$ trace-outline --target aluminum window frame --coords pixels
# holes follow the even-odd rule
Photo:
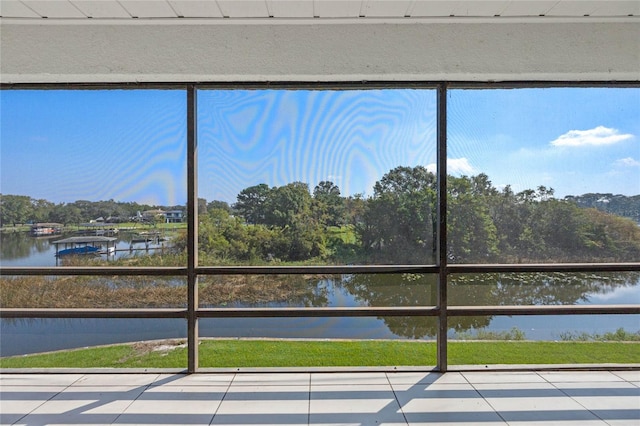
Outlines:
[[[182,90],[186,91],[187,144],[187,265],[176,267],[5,267],[0,266],[0,276],[126,276],[172,276],[185,277],[187,282],[187,307],[174,309],[0,309],[0,318],[136,318],[141,319],[184,318],[187,323],[187,373],[203,372],[198,363],[199,318],[298,317],[352,317],[401,316],[436,317],[438,322],[437,345],[437,357],[435,369],[425,365],[425,370],[444,372],[448,371],[447,348],[448,317],[489,315],[498,316],[521,315],[579,315],[640,314],[640,305],[486,306],[461,306],[449,307],[447,303],[447,279],[450,274],[546,272],[640,272],[640,262],[622,263],[478,264],[449,264],[447,257],[447,198],[446,191],[447,169],[447,96],[449,90],[460,89],[483,90],[529,88],[640,88],[639,81],[617,82],[531,82],[418,82],[377,82],[310,83],[300,82],[236,83],[220,83],[210,82],[183,84],[169,83],[49,84],[27,83],[0,85],[0,90],[138,90],[153,89]],[[418,265],[320,266],[198,266],[197,128],[197,91],[217,89],[341,90],[394,89],[427,89],[436,91],[437,125],[437,197],[438,207],[436,264]],[[437,306],[392,307],[288,308],[198,308],[198,275],[276,275],[323,274],[388,274],[411,273],[438,274]]]

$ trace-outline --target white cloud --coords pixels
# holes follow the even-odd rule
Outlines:
[[[469,175],[475,172],[474,168],[472,167],[467,158],[463,158],[453,159],[449,158],[447,161],[447,172],[450,174],[458,174]],[[426,166],[427,170],[435,174],[437,170],[435,162]]]
[[[449,173],[453,173],[470,174],[474,172],[474,168],[470,164],[467,158],[461,158],[457,159],[447,159],[447,170]]]
[[[587,130],[572,130],[560,136],[556,139],[550,142],[550,145],[558,147],[565,147],[595,146],[610,145],[632,138],[633,134],[619,134],[618,129],[608,128],[603,126],[599,126],[595,128]]]
[[[614,164],[615,166],[626,167],[640,167],[640,161],[636,160],[631,157],[627,157],[627,158],[620,159],[615,161]]]

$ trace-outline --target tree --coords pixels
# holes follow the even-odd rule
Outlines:
[[[31,198],[27,196],[15,195],[0,195],[0,222],[3,226],[7,224],[11,224],[14,226],[19,223],[24,223],[31,219],[34,211]]]
[[[273,188],[268,195],[265,205],[265,218],[264,222],[269,225],[284,228],[288,226],[293,226],[294,221],[299,221],[304,217],[310,219],[312,199],[307,184],[302,182],[294,182],[283,186]]]
[[[40,199],[36,200],[32,200],[32,205],[33,211],[32,216],[32,220],[36,222],[45,222],[49,221],[49,217],[52,210],[55,204],[51,202],[44,199]]]
[[[494,259],[498,252],[498,241],[496,228],[489,214],[488,198],[496,193],[485,175],[480,175],[475,178],[449,176],[447,180],[448,200],[447,248],[450,259],[456,262],[485,262]]]
[[[50,218],[53,222],[57,222],[65,224],[76,224],[82,222],[83,218],[81,209],[73,204],[67,204],[61,203],[56,205],[55,205],[50,214]]]
[[[198,203],[197,201],[198,209],[198,214],[207,214],[208,206],[206,199],[202,198],[198,198]]]
[[[243,189],[237,196],[237,201],[234,205],[234,209],[243,217],[247,223],[254,224],[265,223],[266,210],[265,212],[267,198],[269,197],[271,190],[267,184],[260,184]]]
[[[583,210],[573,204],[563,200],[549,199],[538,203],[531,219],[531,226],[534,232],[538,233],[544,242],[544,250],[539,257],[556,261],[584,260],[588,256],[589,238],[589,225]]]
[[[436,176],[421,166],[411,167],[398,167],[385,174],[374,186],[374,196],[367,201],[367,206],[362,222],[356,228],[365,249],[370,250],[375,257],[389,263],[429,263],[435,259],[436,188]]]
[[[363,194],[359,193],[352,196],[349,196],[344,199],[345,213],[345,220],[347,224],[356,225],[362,223],[366,209],[366,200]]]
[[[218,200],[214,200],[208,203],[207,204],[207,210],[220,209],[227,211],[229,213],[231,213],[231,208],[227,202]]]
[[[323,256],[326,252],[326,244],[323,229],[318,220],[313,217],[312,210],[313,201],[307,184],[302,182],[295,182],[282,186],[273,188],[270,192],[266,202],[265,211],[265,224],[279,231],[276,242],[273,246],[275,256],[281,259],[297,261],[319,256]]]
[[[470,178],[471,189],[471,193],[475,196],[488,197],[496,196],[498,194],[498,190],[494,187],[486,174],[481,173],[477,175]]]
[[[589,208],[583,210],[588,226],[586,233],[588,240],[587,244],[589,249],[598,260],[603,261],[637,261],[640,257],[640,228],[633,220],[615,215],[605,213],[594,208]]]
[[[423,166],[409,167],[400,166],[390,171],[382,177],[382,179],[375,183],[374,188],[375,195],[381,195],[386,193],[393,194],[398,194],[417,193],[426,190],[431,190],[435,189],[436,181],[436,176],[430,172]]]
[[[224,234],[227,229],[230,225],[230,218],[227,212],[217,209],[213,209],[207,214],[199,214],[198,238],[199,252],[213,257],[216,261],[221,260],[226,260],[230,254],[230,244]]]
[[[322,181],[313,189],[314,208],[316,216],[321,223],[327,226],[341,226],[344,222],[344,216],[345,208],[344,199],[341,197],[339,187],[330,181]]]
[[[566,196],[565,200],[569,201],[583,208],[594,208],[601,211],[632,219],[637,223],[640,223],[640,195],[628,196],[619,194],[605,193],[588,193],[583,195],[573,196]]]
[[[299,215],[294,217],[289,225],[282,230],[281,248],[282,258],[294,261],[306,260],[312,258],[325,256],[327,253],[325,237],[322,227],[308,216]]]
[[[489,207],[489,213],[496,228],[496,232],[498,240],[498,250],[502,256],[511,255],[517,255],[516,250],[519,244],[519,239],[523,232],[526,221],[522,214],[523,210],[520,205],[516,202],[516,196],[509,184],[502,191],[490,197],[488,201]]]
[[[84,221],[88,221],[92,219],[95,219],[101,216],[100,211],[95,208],[95,203],[87,200],[78,200],[74,202],[67,204],[67,207],[73,207],[79,210],[81,218],[77,222]]]
[[[314,198],[340,197],[340,192],[339,187],[330,181],[321,181],[316,186],[313,191]]]

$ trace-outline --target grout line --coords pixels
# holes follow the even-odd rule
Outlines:
[[[385,377],[393,394],[404,420],[407,426],[408,424],[409,426],[409,422],[403,409],[403,407],[397,396],[396,391],[393,386],[391,382],[389,377],[389,373],[385,373]]]
[[[464,378],[467,382],[484,402],[488,405],[499,418],[503,421],[505,425],[509,425],[509,423],[497,409],[489,402],[469,379],[463,373],[459,373],[462,374]]]
[[[561,388],[560,388],[552,381],[550,381],[541,376],[544,379],[555,389],[561,392],[564,396],[569,398],[585,410],[604,423],[609,425],[611,424],[602,418],[596,413],[581,403],[572,396],[567,393]],[[564,382],[567,383],[583,383],[583,381],[573,381],[571,382]],[[620,377],[614,374],[614,376],[620,378]]]
[[[602,421],[606,424],[610,424],[604,419],[603,419],[595,413],[586,407],[577,400],[572,397],[572,396],[568,394],[562,389],[557,387],[555,383],[551,382],[550,383],[554,389],[558,390],[566,397],[567,397],[584,409],[586,411],[590,413],[598,419]]]
[[[625,382],[633,386],[637,386],[637,387],[639,386],[635,384],[633,380],[629,380],[616,373],[619,373],[615,371],[611,371],[609,372]],[[640,377],[635,381],[636,382],[640,382]]]
[[[155,378],[145,386],[145,388],[133,399],[130,402],[125,408],[118,413],[116,417],[113,421],[112,423],[116,423],[119,418],[126,412],[129,407],[142,396],[145,392],[151,388],[153,384],[157,381],[161,374],[157,374]]]
[[[216,409],[213,414],[211,419],[209,423],[211,426],[215,418],[230,389],[231,386],[235,379],[237,375],[237,373],[232,375],[233,376],[229,383],[225,392]]]
[[[82,378],[86,376],[86,374],[82,375],[81,376],[69,385],[62,385],[63,389],[57,392],[49,398],[43,401],[27,413],[26,413],[14,422],[11,424],[17,424],[38,409],[48,402],[52,400],[73,386],[77,382]],[[33,387],[32,385],[28,387]]]
[[[309,373],[308,392],[308,399],[307,420],[307,425],[311,425],[311,402],[312,382],[312,377],[313,373]]]

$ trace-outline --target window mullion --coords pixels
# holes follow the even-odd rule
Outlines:
[[[447,91],[446,82],[438,86],[437,93],[437,183],[438,188],[437,195],[437,255],[436,260],[438,268],[438,306],[439,310],[437,340],[437,365],[439,371],[446,372],[447,368],[447,264],[447,194],[446,188],[447,184],[447,105],[446,101]]]
[[[197,237],[198,233],[197,182],[197,117],[197,99],[195,86],[191,85],[187,88],[187,214],[187,283],[188,287],[187,316],[188,372],[193,373],[198,369],[198,342],[199,338],[197,310],[198,304],[198,279],[196,271],[198,263],[198,246]]]

